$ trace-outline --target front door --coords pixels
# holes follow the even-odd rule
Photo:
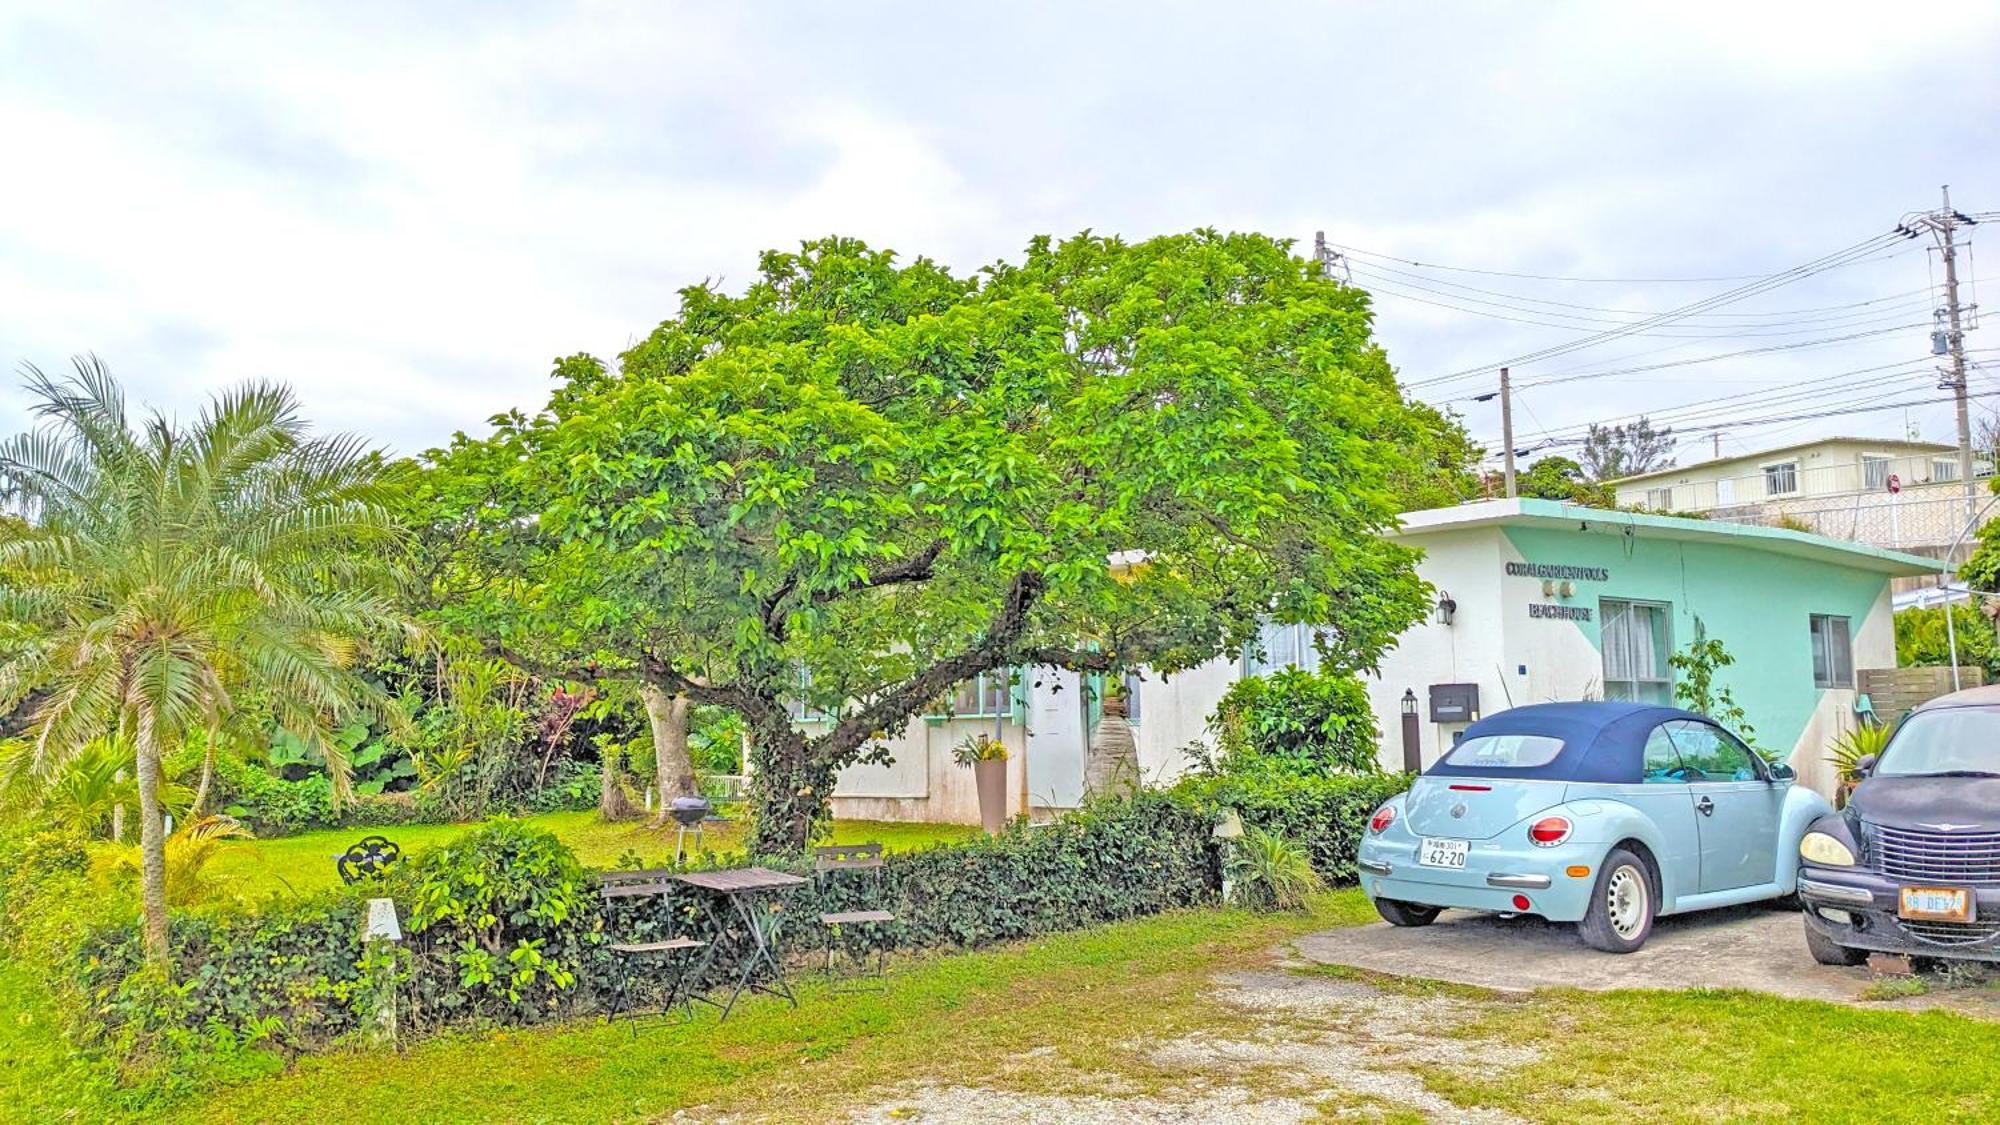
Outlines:
[[[1065,810],[1082,804],[1086,750],[1085,710],[1087,694],[1077,673],[1049,668],[1031,668],[1023,670],[1027,700],[1026,772],[1030,806]]]
[[[1699,891],[1723,891],[1771,882],[1775,875],[1780,814],[1786,786],[1768,781],[1766,768],[1755,752],[1731,734],[1705,721],[1682,720],[1667,724],[1687,773],[1700,841]]]

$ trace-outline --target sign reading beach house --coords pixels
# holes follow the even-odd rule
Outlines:
[[[1529,616],[1534,619],[1550,619],[1580,621],[1592,621],[1593,611],[1590,607],[1565,605],[1548,603],[1530,603],[1528,606]]]

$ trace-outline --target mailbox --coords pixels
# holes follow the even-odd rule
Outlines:
[[[1429,686],[1429,707],[1430,721],[1435,724],[1456,724],[1469,723],[1477,719],[1479,714],[1478,685],[1471,683],[1435,684]]]

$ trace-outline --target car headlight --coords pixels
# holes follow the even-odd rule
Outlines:
[[[1799,853],[1804,860],[1824,866],[1845,867],[1854,866],[1856,861],[1852,850],[1840,840],[1823,832],[1811,831],[1802,836]]]

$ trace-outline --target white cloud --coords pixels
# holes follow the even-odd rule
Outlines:
[[[1981,4],[1899,20],[1870,5],[1584,5],[1444,9],[1418,20],[1403,5],[946,10],[909,6],[719,10],[708,6],[367,7],[310,12],[185,5],[133,17],[58,5],[0,13],[0,127],[16,166],[0,179],[0,359],[56,364],[70,352],[97,350],[148,399],[183,409],[224,383],[257,375],[294,381],[317,419],[415,449],[504,408],[539,404],[550,359],[581,349],[611,355],[673,310],[675,289],[714,276],[741,284],[762,249],[836,231],[968,269],[1019,248],[1031,234],[1092,228],[1134,235],[1211,223],[1308,239],[1312,231],[1404,257],[1536,272],[1622,276],[1748,273],[1791,264],[1883,228],[1952,179],[1966,207],[1995,206],[2000,156],[1984,141],[2000,87],[1990,68],[1999,10]],[[1450,312],[1382,296],[1379,329],[1406,375],[1446,371],[1536,347],[1569,333]],[[1528,398],[1548,426],[1856,363],[1844,351],[1686,370],[1691,379]],[[1827,279],[1771,308],[1855,299],[1923,284],[1918,257]],[[1653,308],[1682,289],[1592,290],[1587,304]],[[1654,339],[1605,350],[1608,357],[1672,342]],[[20,420],[0,395],[0,429]]]

